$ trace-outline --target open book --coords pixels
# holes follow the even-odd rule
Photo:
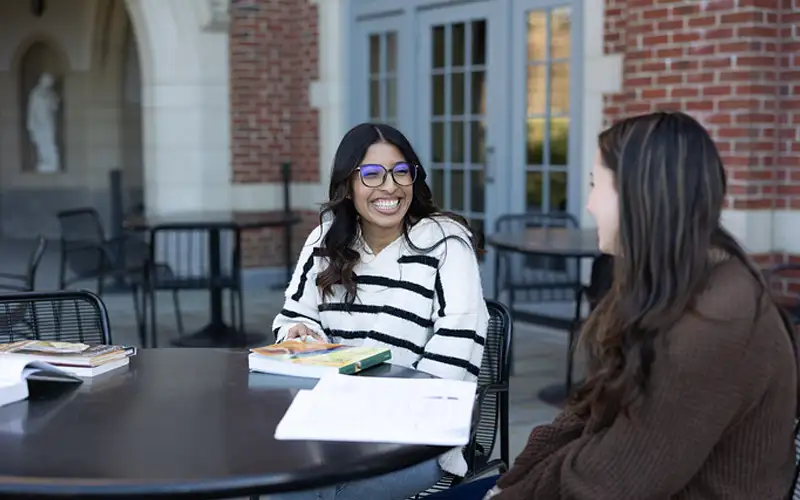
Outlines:
[[[282,375],[316,378],[332,373],[353,374],[382,363],[391,359],[391,350],[386,348],[347,346],[340,344],[332,344],[313,341],[309,342],[292,339],[268,346],[251,349],[251,353],[248,357],[249,369],[253,371]]]
[[[29,382],[81,384],[82,380],[75,376],[54,366],[30,356],[18,354],[19,355],[0,355],[0,406],[24,400],[29,397]]]
[[[300,390],[276,428],[274,437],[278,440],[361,442],[416,444],[440,446],[463,446],[469,442],[477,383],[445,379],[416,379],[334,375],[323,377],[312,390]],[[322,421],[335,423],[332,425],[322,425]]]

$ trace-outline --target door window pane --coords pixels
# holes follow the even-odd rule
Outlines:
[[[471,62],[473,66],[486,64],[486,44],[487,28],[485,20],[476,20],[471,23]]]
[[[568,165],[569,153],[569,118],[552,118],[550,122],[550,146],[549,151],[550,155],[549,164],[554,165],[564,166]]]
[[[445,28],[443,25],[434,27],[432,31],[432,54],[433,68],[441,68],[445,66]]]
[[[379,33],[373,33],[368,36],[369,68],[368,98],[369,120],[390,124],[395,122],[397,115],[398,85],[397,74],[397,33],[393,31]]]
[[[569,8],[562,7],[551,10],[550,35],[550,59],[565,59],[570,56],[571,44],[571,13]]]
[[[457,211],[463,211],[465,207],[464,199],[465,197],[465,178],[463,170],[457,169],[451,170],[450,199],[450,210]]]
[[[430,181],[429,183],[432,190],[433,201],[439,206],[444,206],[445,201],[444,198],[444,170],[437,168],[433,168],[431,171]]]
[[[551,171],[549,174],[549,209],[552,211],[567,211],[567,173],[564,171]]]
[[[542,209],[543,199],[543,176],[541,171],[532,171],[526,173],[526,211],[539,211]]]
[[[451,35],[452,33],[451,44],[451,66],[456,67],[463,67],[465,64],[466,40],[466,27],[464,23],[457,23],[452,26]]]
[[[459,71],[451,74],[451,114],[457,116],[463,115],[465,112],[465,91],[466,93],[465,77],[464,73]]]
[[[387,59],[386,69],[388,73],[395,73],[397,70],[397,37],[395,32],[388,32],[386,35],[386,61]]]
[[[470,171],[470,190],[471,194],[470,199],[470,211],[474,213],[481,213],[485,212],[485,188],[484,171],[482,170],[474,170]]]

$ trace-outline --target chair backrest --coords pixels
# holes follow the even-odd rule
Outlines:
[[[479,419],[474,437],[474,443],[470,443],[467,450],[474,455],[468,458],[471,468],[480,456],[486,461],[492,455],[500,425],[501,457],[507,465],[509,460],[508,411],[508,398],[507,385],[509,381],[511,359],[510,354],[512,335],[512,322],[511,315],[507,307],[498,301],[487,299],[486,304],[489,315],[489,320],[482,363],[478,378],[478,387],[492,386],[498,388],[505,386],[506,391],[489,392],[481,402]]]
[[[60,211],[57,215],[61,229],[60,240],[61,263],[67,263],[76,277],[95,277],[102,269],[111,267],[112,256],[105,246],[106,237],[99,214],[94,208],[87,207]]]
[[[80,208],[60,211],[57,215],[61,229],[61,236],[62,244],[100,244],[106,239],[101,219],[96,209],[89,207]]]
[[[206,228],[189,227],[178,224],[173,226],[161,225],[150,230],[149,261],[155,266],[161,265],[170,267],[169,277],[176,283],[181,283],[187,288],[197,287],[204,288],[212,276],[212,253],[218,248],[220,253],[220,265],[219,276],[223,279],[239,278],[235,275],[241,268],[240,235],[238,229],[231,227],[218,228],[219,242],[218,246],[211,240],[213,233]]]
[[[8,342],[27,339],[76,342],[91,344],[112,344],[107,308],[98,296],[88,291],[78,291],[68,290],[52,292],[26,292],[7,294],[0,294],[0,342]]]
[[[29,257],[25,274],[26,280],[26,285],[29,291],[34,291],[35,285],[36,273],[46,250],[48,242],[44,236],[39,235],[37,239],[37,243]]]
[[[575,264],[575,260],[562,257],[550,256],[523,255],[519,253],[502,252],[497,273],[500,284],[500,289],[513,288],[519,300],[533,302],[574,301],[575,289],[580,280],[580,267]],[[550,212],[533,212],[517,214],[507,214],[499,217],[495,223],[495,231],[506,233],[524,233],[527,229],[538,228],[562,228],[575,229],[579,227],[578,219],[572,214],[560,210]],[[560,284],[564,286],[549,286]]]

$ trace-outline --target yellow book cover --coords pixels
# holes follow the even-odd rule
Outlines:
[[[353,374],[391,359],[391,352],[389,348],[377,347],[349,346],[338,344],[314,342],[306,342],[294,339],[267,346],[251,349],[251,369],[273,373],[303,376],[304,372],[311,376],[318,376],[327,371],[336,371],[343,374]],[[297,369],[287,367],[279,369],[279,365],[294,365]],[[310,368],[310,370],[304,370],[296,365]]]

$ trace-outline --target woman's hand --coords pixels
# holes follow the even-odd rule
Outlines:
[[[314,331],[304,324],[296,324],[290,328],[284,340],[291,340],[296,339],[304,341],[309,337],[314,340],[320,342],[325,342],[326,340],[320,335]]]
[[[487,491],[485,495],[482,500],[488,500],[496,496],[501,493],[502,490],[499,487],[495,486],[494,487]]]

